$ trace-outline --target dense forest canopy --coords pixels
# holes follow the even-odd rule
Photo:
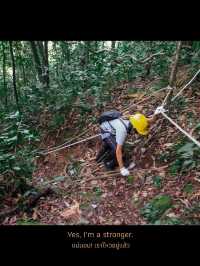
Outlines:
[[[94,111],[99,113],[104,110],[107,102],[112,101],[113,94],[121,84],[128,83],[128,91],[135,80],[144,81],[158,81],[154,89],[155,91],[169,85],[178,89],[190,79],[200,67],[200,41],[184,41],[180,42],[170,41],[0,41],[0,47],[0,133],[0,195],[2,199],[8,195],[24,194],[28,190],[36,165],[35,161],[36,157],[35,150],[39,149],[40,144],[47,133],[53,134],[61,128],[66,127],[66,123],[74,116],[74,121],[65,129],[80,129],[85,127],[87,123],[96,124],[97,118]],[[185,67],[189,71],[179,80],[176,75],[180,69]],[[198,76],[195,82],[199,82]]]

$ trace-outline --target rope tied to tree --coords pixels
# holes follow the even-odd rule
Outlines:
[[[200,148],[200,142],[198,141],[192,136],[182,128],[172,119],[167,115],[166,114],[166,109],[165,111],[164,107],[167,103],[167,99],[171,93],[172,92],[172,88],[170,86],[170,90],[163,101],[161,106],[157,107],[155,113],[159,114],[159,113],[161,114],[171,123],[178,129],[194,143]],[[171,102],[175,100],[183,91],[183,90],[191,84],[200,72],[200,69],[199,69],[190,81],[184,86],[183,87],[171,100]]]

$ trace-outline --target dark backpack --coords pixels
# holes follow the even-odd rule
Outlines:
[[[110,121],[118,118],[122,116],[122,114],[118,111],[114,110],[110,110],[112,111],[109,111],[102,113],[98,120],[99,124],[101,124],[106,121]]]
[[[131,127],[127,127],[126,125],[120,117],[122,116],[122,113],[116,110],[113,110],[109,111],[102,113],[98,120],[98,123],[101,124],[102,124],[102,123],[107,121],[108,122],[112,120],[117,119],[119,118],[122,123],[125,127],[128,133],[130,133]],[[114,129],[110,123],[109,123],[111,127],[112,128]]]

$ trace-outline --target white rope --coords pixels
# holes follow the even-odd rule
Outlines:
[[[198,141],[194,138],[188,133],[184,130],[176,123],[168,116],[163,112],[161,111],[160,113],[167,119],[177,128],[184,134],[192,141],[200,148],[200,142]]]
[[[174,96],[171,101],[174,101],[182,92],[185,88],[189,86],[196,77],[200,72],[200,69],[199,69],[190,81],[177,93],[178,94]]]
[[[68,145],[66,145],[57,149],[46,152],[40,152],[40,154],[45,155],[58,151],[63,149],[66,148],[73,146],[77,144],[85,142],[91,139],[96,138],[102,134],[98,134],[93,136],[92,136],[82,140],[78,141],[74,143],[72,143]]]
[[[89,130],[88,128],[87,130],[83,132],[77,136],[76,136],[73,138],[65,142],[64,143],[57,146],[49,147],[50,148],[46,149],[46,153],[48,151],[52,151],[58,148],[63,147],[63,146],[68,144],[75,140],[76,139],[82,136],[88,132]]]

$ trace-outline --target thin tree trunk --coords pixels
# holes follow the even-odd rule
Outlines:
[[[34,64],[35,62],[35,67],[37,71],[38,77],[40,82],[43,84],[45,83],[44,79],[42,75],[43,74],[42,72],[42,68],[41,63],[38,52],[36,44],[34,41],[30,41],[31,48],[33,56]]]
[[[15,99],[18,111],[20,111],[19,105],[19,101],[17,89],[16,82],[16,73],[15,60],[14,56],[13,49],[12,41],[9,41],[10,49],[11,58],[12,66],[12,71],[13,71],[12,75],[13,79],[13,84]]]
[[[97,53],[98,49],[98,42],[100,41],[95,41],[95,50]]]
[[[85,41],[84,50],[84,54],[83,63],[82,65],[84,70],[88,70],[87,69],[90,59],[90,41]],[[89,87],[88,79],[86,76],[86,78],[83,82],[83,86],[85,89],[86,91]]]
[[[19,63],[20,73],[23,80],[23,84],[26,85],[27,83],[26,75],[25,70],[24,64],[23,61],[23,56],[24,58],[23,54],[24,56],[23,52],[22,43],[20,49],[19,47],[19,51],[20,65]]]
[[[145,64],[144,69],[145,67],[145,71],[144,78],[150,77],[149,76],[150,74],[153,61],[153,58]],[[152,47],[153,43],[151,40],[149,43],[149,48],[147,53],[147,57],[149,57],[152,53]]]
[[[37,45],[41,60],[41,62],[43,63],[43,67],[45,64],[45,52],[44,45],[42,41],[37,41]]]
[[[86,67],[89,63],[90,57],[90,41],[86,41],[85,44],[85,65]]]
[[[24,85],[26,85],[27,82],[26,77],[25,70],[23,62],[21,63],[22,65],[21,64],[22,69],[22,73]]]
[[[111,48],[113,52],[115,49],[115,47],[116,41],[112,41]]]
[[[49,73],[48,56],[48,41],[44,41],[44,44],[42,41],[38,41],[37,43],[38,49],[40,56],[41,62],[40,60],[42,72],[43,78],[45,82],[46,87],[49,87]]]
[[[115,47],[116,41],[112,41],[111,44],[112,59],[111,62],[111,70],[113,70],[115,65],[114,60],[115,62]]]
[[[182,41],[178,41],[177,44],[175,56],[175,58],[172,64],[172,69],[170,74],[169,83],[169,84],[172,88],[176,80],[177,69],[179,57],[180,56],[180,52],[182,44]]]
[[[4,86],[5,98],[5,106],[6,108],[8,104],[7,91],[6,75],[6,55],[4,43],[2,40],[3,57],[3,67],[2,65],[3,71],[3,82]]]
[[[48,45],[48,41],[45,41],[44,44],[45,59],[46,74],[46,84],[48,88],[49,86],[50,81],[49,78],[49,60]]]
[[[70,44],[67,42],[66,48],[67,52],[66,51],[68,64],[70,64],[70,56],[71,58],[70,49]]]
[[[70,46],[69,42],[65,41],[67,42],[61,41],[60,46],[62,50],[62,52],[64,59],[66,59],[68,63],[69,65],[70,63],[70,56],[71,58],[70,51]]]

